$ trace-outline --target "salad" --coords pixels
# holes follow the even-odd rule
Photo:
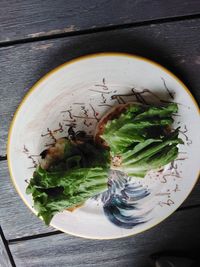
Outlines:
[[[120,104],[113,108],[103,116],[96,128],[94,138],[90,138],[82,132],[72,137],[58,139],[54,145],[41,153],[41,162],[34,172],[25,192],[32,195],[34,203],[34,207],[47,225],[50,223],[55,214],[64,210],[72,210],[82,205],[90,198],[107,190],[109,186],[108,179],[110,169],[118,170],[134,178],[144,178],[148,171],[152,170],[156,170],[177,158],[178,154],[178,144],[183,144],[183,141],[178,137],[180,128],[172,129],[173,119],[172,117],[178,110],[177,104],[171,103],[165,106],[140,105],[136,103]]]

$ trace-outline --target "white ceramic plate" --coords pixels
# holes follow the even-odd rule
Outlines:
[[[163,220],[176,210],[186,198],[196,183],[198,176],[200,163],[199,159],[200,143],[199,136],[200,128],[198,107],[193,97],[183,83],[167,70],[159,65],[147,59],[132,55],[117,53],[104,53],[82,57],[69,62],[52,71],[35,84],[23,100],[15,115],[10,129],[8,141],[8,156],[9,168],[12,180],[20,196],[30,209],[34,212],[32,199],[30,195],[26,195],[25,191],[27,184],[25,180],[30,178],[40,159],[39,155],[48,145],[53,143],[55,138],[67,136],[69,127],[73,126],[75,130],[83,130],[90,134],[94,133],[95,126],[100,118],[110,107],[122,102],[143,101],[150,103],[156,103],[166,101],[178,103],[179,111],[175,119],[174,127],[181,126],[181,137],[186,144],[180,146],[180,153],[177,160],[167,166],[160,172],[151,172],[143,179],[136,179],[132,182],[120,173],[112,173],[111,178],[119,196],[124,189],[124,182],[128,183],[128,192],[134,196],[134,208],[127,211],[120,209],[112,200],[112,191],[97,198],[88,200],[83,207],[77,209],[73,212],[65,211],[56,215],[51,222],[52,226],[64,232],[87,238],[108,239],[124,237],[141,232],[154,226]],[[118,183],[114,184],[116,178]]]

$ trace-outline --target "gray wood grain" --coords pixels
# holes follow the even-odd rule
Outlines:
[[[3,229],[6,239],[11,240],[9,239],[14,239],[28,236],[32,236],[38,234],[48,233],[56,230],[51,227],[46,227],[43,222],[32,213],[26,206],[20,198],[17,193],[10,179],[7,167],[7,161],[0,161],[0,212],[1,216],[0,217],[0,223]],[[199,181],[190,195],[180,207],[184,208],[196,205],[200,205],[200,197],[199,199],[200,191],[200,181]]]
[[[0,48],[0,116],[1,120],[0,137],[0,154],[5,156],[6,150],[6,144],[8,128],[14,112],[24,95],[35,82],[47,72],[60,64],[78,56],[94,52],[109,51],[120,51],[134,53],[146,56],[162,64],[170,69],[181,78],[187,84],[191,91],[198,100],[200,99],[200,89],[199,91],[200,78],[198,69],[200,64],[199,45],[199,34],[200,20],[189,20],[185,21],[145,26],[121,30],[70,37],[61,38],[12,46]]]
[[[0,224],[4,232],[6,239],[11,239],[29,235],[33,235],[41,233],[45,233],[50,232],[54,230],[52,227],[48,227],[44,225],[44,223],[31,212],[18,195],[12,183],[11,182],[10,177],[8,172],[7,163],[6,161],[1,161],[0,164],[0,220]]]
[[[98,33],[80,36],[61,38],[45,41],[23,44],[0,48],[0,116],[1,120],[0,135],[0,154],[5,155],[6,140],[8,128],[13,114],[22,97],[35,82],[42,76],[51,69],[64,62],[72,58],[89,53],[101,51],[117,51],[130,52],[149,57],[166,66],[173,71],[186,82],[192,92],[199,101],[200,97],[200,89],[199,91],[200,78],[198,70],[200,62],[199,53],[199,34],[200,20],[185,21],[145,26],[123,30],[119,30],[102,33]],[[32,214],[19,198],[10,183],[8,172],[4,161],[0,165],[1,176],[0,183],[0,188],[1,208],[0,213],[4,215],[0,217],[6,238],[11,239],[24,236],[47,232],[53,230],[45,228],[41,221]],[[188,205],[199,205],[199,185],[196,189],[195,198],[192,194]],[[20,222],[23,217],[23,224]]]
[[[0,42],[43,36],[48,36],[54,34],[58,34],[109,26],[123,24],[145,21],[156,19],[168,18],[187,15],[199,14],[200,12],[199,0],[181,0],[167,1],[151,0],[151,2],[144,0],[139,1],[135,0],[109,0],[111,1],[103,0],[84,0],[86,1],[76,0],[71,1],[59,0],[55,1],[49,0],[44,1],[36,0],[35,1],[27,0],[16,1],[12,0],[1,0],[0,5]]]
[[[0,266],[3,267],[12,267],[11,263],[10,262],[9,256],[8,255],[4,244],[2,238],[0,234]]]
[[[135,236],[127,238],[115,240],[106,240],[102,241],[98,240],[89,240],[78,238],[63,234],[61,234],[54,236],[20,242],[10,244],[10,248],[17,266],[24,267],[49,267],[53,266],[60,267],[67,266],[80,267],[92,266],[99,267],[103,266],[110,267],[130,267],[134,266],[141,267],[145,267],[150,266],[148,258],[152,253],[164,250],[186,250],[194,252],[200,247],[200,233],[199,229],[200,213],[200,208],[193,210],[181,211],[176,213],[164,222],[149,230]]]

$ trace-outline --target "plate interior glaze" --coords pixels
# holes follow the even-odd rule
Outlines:
[[[36,213],[33,207],[32,197],[26,194],[27,181],[32,175],[35,168],[40,161],[40,153],[55,142],[57,138],[68,136],[70,128],[76,131],[84,131],[93,136],[96,125],[101,117],[112,107],[120,103],[133,102],[163,104],[167,102],[177,102],[180,111],[174,118],[174,128],[180,127],[180,137],[185,143],[179,147],[180,152],[178,157],[175,161],[156,172],[151,170],[144,179],[132,179],[119,172],[110,172],[109,181],[112,186],[107,192],[90,199],[80,208],[72,212],[65,211],[55,215],[51,223],[52,226],[65,232],[75,235],[88,238],[107,239],[118,238],[136,234],[154,226],[163,220],[176,210],[186,198],[194,186],[198,177],[200,164],[199,159],[200,142],[199,137],[200,127],[198,106],[186,87],[171,73],[159,65],[144,58],[126,54],[114,53],[102,53],[79,58],[63,65],[52,71],[38,82],[30,91],[20,105],[14,117],[10,130],[8,144],[8,154],[9,168],[13,182],[20,196],[32,211]]]

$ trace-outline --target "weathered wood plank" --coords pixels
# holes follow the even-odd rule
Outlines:
[[[119,30],[103,33],[57,39],[8,47],[0,48],[0,89],[0,115],[1,119],[0,136],[0,154],[4,155],[5,153],[8,126],[14,112],[22,97],[39,77],[58,65],[74,57],[89,53],[100,51],[119,51],[130,52],[143,55],[153,59],[163,64],[179,75],[188,85],[198,100],[200,99],[200,92],[199,87],[200,79],[198,71],[199,64],[199,34],[200,20],[186,21],[147,26],[138,28],[131,28],[124,30]],[[2,224],[7,238],[12,239],[19,237],[50,231],[28,210],[18,196],[10,183],[8,172],[5,163],[1,163],[0,171],[2,179],[0,180],[3,199],[2,203],[1,212],[3,211]],[[199,204],[199,187],[196,188],[195,198],[191,194],[191,199],[187,205],[194,205]],[[26,220],[23,224],[19,223],[22,217]]]
[[[9,257],[7,253],[7,251],[5,247],[4,243],[2,239],[1,232],[0,235],[0,266],[3,267],[12,267]]]
[[[54,266],[58,267],[65,266],[82,266],[93,266],[97,267],[104,266],[108,267],[123,266],[130,267],[135,266],[140,267],[149,266],[148,257],[153,253],[165,250],[192,250],[193,252],[199,248],[200,242],[199,219],[200,221],[200,208],[178,212],[159,225],[147,231],[137,235],[136,236],[123,239],[102,241],[98,240],[88,240],[61,234],[54,236],[20,242],[10,244],[10,248],[17,266],[24,267],[28,266],[31,267],[49,267]]]
[[[0,42],[10,41],[12,40],[36,37],[71,32],[115,25],[146,21],[154,19],[158,19],[189,15],[198,14],[200,13],[199,0],[193,0],[189,1],[185,0],[164,1],[152,0],[150,4],[147,0],[138,1],[126,0],[122,1],[118,0],[97,0],[93,1],[87,0],[83,1],[79,0],[68,1],[62,0],[53,1],[49,0],[44,1],[36,0],[34,2],[30,0],[15,1],[9,0],[10,1],[3,0],[0,4]]]
[[[198,100],[200,99],[200,89],[199,91],[200,78],[198,70],[200,62],[199,49],[199,34],[200,20],[185,21],[139,27],[100,33],[78,36],[62,38],[7,47],[0,48],[0,115],[2,124],[0,130],[0,154],[5,156],[6,150],[6,143],[8,128],[13,114],[22,97],[35,82],[47,72],[60,64],[69,60],[75,57],[89,53],[103,51],[119,51],[135,53],[148,57],[164,65],[176,73],[189,87]]]
[[[7,167],[7,161],[1,161],[0,164],[0,205],[0,224],[4,232],[6,239],[18,238],[19,237],[36,234],[50,232],[55,229],[45,226],[43,222],[33,214],[23,202],[18,195],[12,183],[11,182]]]
[[[46,227],[43,222],[32,213],[25,205],[18,195],[10,179],[7,167],[6,161],[0,161],[0,194],[1,198],[0,205],[0,223],[3,229],[6,239],[14,239],[27,236],[55,231],[52,227]],[[200,181],[199,181],[190,195],[187,200],[183,203],[181,207],[188,207],[196,205],[200,205],[200,197],[199,199],[200,191]]]

